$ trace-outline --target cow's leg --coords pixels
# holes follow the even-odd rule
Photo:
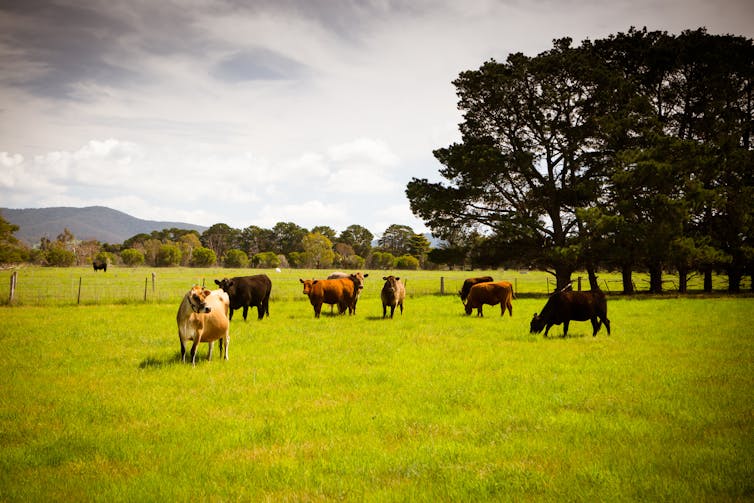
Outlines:
[[[181,347],[181,359],[182,363],[186,363],[185,362],[186,349],[184,339],[179,336],[180,343]]]
[[[383,319],[386,318],[387,314],[387,305],[383,303]]]
[[[390,309],[390,318],[392,319],[394,315],[395,307],[396,307],[395,304],[391,304]]]
[[[565,320],[563,324],[564,328],[563,335],[564,339],[567,335],[567,333],[569,324],[569,320]]]
[[[227,332],[224,337],[220,339],[221,349],[223,344],[223,338],[225,342],[224,345],[224,360],[228,361],[228,353],[229,339],[229,335]]]
[[[601,326],[601,322],[598,320],[597,316],[593,316],[595,317],[591,318],[591,322],[593,327],[593,337],[597,337],[596,336]]]
[[[213,349],[214,345],[214,341],[208,343],[208,361],[211,361],[212,357]]]
[[[319,318],[320,316],[322,306],[322,302],[318,302],[313,305],[315,314],[315,318]]]
[[[544,334],[545,339],[547,336],[548,338],[548,333],[552,325],[553,324],[548,323],[546,326]]]
[[[399,305],[400,307],[400,312],[402,316],[403,313],[403,302],[401,301]]]
[[[608,335],[610,335],[610,323],[609,319],[605,316],[602,316],[602,321],[604,324],[607,330]]]
[[[244,305],[243,308],[243,318],[245,322],[247,320],[247,316],[249,307],[248,305]]]
[[[477,310],[477,316],[479,317],[483,317],[483,307],[484,306],[480,305]]]
[[[190,354],[191,354],[192,366],[195,366],[196,355],[198,344],[200,340],[200,336],[197,334],[194,339]]]
[[[265,307],[263,302],[259,302],[261,303],[257,304],[258,314],[258,320],[262,320],[264,318],[265,314]]]
[[[229,308],[229,321],[231,321],[233,316],[234,310],[233,308]]]

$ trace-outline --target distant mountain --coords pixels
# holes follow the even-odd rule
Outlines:
[[[94,239],[103,243],[118,244],[137,234],[172,228],[188,229],[203,232],[207,227],[178,222],[164,222],[138,219],[127,214],[107,207],[94,206],[85,208],[61,207],[22,209],[0,208],[0,212],[5,220],[21,228],[13,235],[30,245],[37,244],[43,236],[53,240],[67,227],[77,239],[86,240]]]

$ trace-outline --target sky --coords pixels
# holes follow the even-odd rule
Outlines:
[[[676,33],[705,26],[712,34],[733,34],[754,38],[754,3],[750,0],[360,0],[0,0],[0,207],[107,206],[147,220],[188,222],[208,226],[221,222],[240,229],[253,225],[271,229],[277,222],[293,222],[307,229],[324,224],[339,232],[356,223],[378,236],[391,224],[408,225],[416,232],[429,231],[411,212],[404,190],[413,177],[440,181],[434,150],[459,141],[457,98],[452,81],[463,71],[476,69],[491,58],[501,62],[516,51],[532,56],[551,48],[553,39],[569,36],[577,43],[626,31],[633,26]]]

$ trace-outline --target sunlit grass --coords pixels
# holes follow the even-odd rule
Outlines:
[[[233,318],[228,360],[206,361],[206,344],[201,347],[195,368],[180,363],[175,313],[179,302],[96,306],[0,307],[5,324],[0,365],[5,371],[0,398],[0,501],[90,500],[367,500],[371,501],[506,500],[662,500],[685,501],[750,499],[754,493],[754,332],[749,321],[754,299],[608,299],[613,334],[592,336],[590,323],[572,323],[568,338],[562,338],[562,325],[553,328],[549,339],[527,333],[531,313],[541,310],[544,298],[515,299],[513,318],[491,308],[484,318],[466,317],[457,297],[415,296],[407,298],[404,315],[383,321],[378,294],[366,291],[356,316],[324,316],[316,320],[309,302],[278,300],[270,305],[271,316],[262,320]]]

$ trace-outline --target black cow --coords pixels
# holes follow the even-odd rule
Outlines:
[[[95,272],[98,270],[103,270],[105,273],[107,270],[107,262],[106,260],[94,259],[92,265],[93,263],[93,268]]]
[[[254,305],[258,310],[258,319],[263,319],[265,315],[269,316],[269,301],[272,284],[270,278],[266,275],[262,274],[252,276],[236,277],[229,279],[224,277],[221,281],[215,280],[215,283],[228,294],[230,302],[229,319],[232,320],[234,310],[243,307],[243,319],[246,321],[249,307]]]
[[[545,328],[544,336],[547,337],[548,332],[552,325],[564,324],[563,337],[567,335],[569,321],[591,321],[593,328],[593,336],[596,336],[603,322],[610,335],[610,323],[607,317],[607,305],[606,298],[603,292],[598,290],[584,292],[560,291],[552,294],[539,315],[535,313],[530,325],[530,333],[539,333]]]
[[[469,278],[465,280],[459,293],[461,300],[465,303],[472,286],[479,283],[491,282],[495,280],[490,276],[483,276],[479,277]]]

